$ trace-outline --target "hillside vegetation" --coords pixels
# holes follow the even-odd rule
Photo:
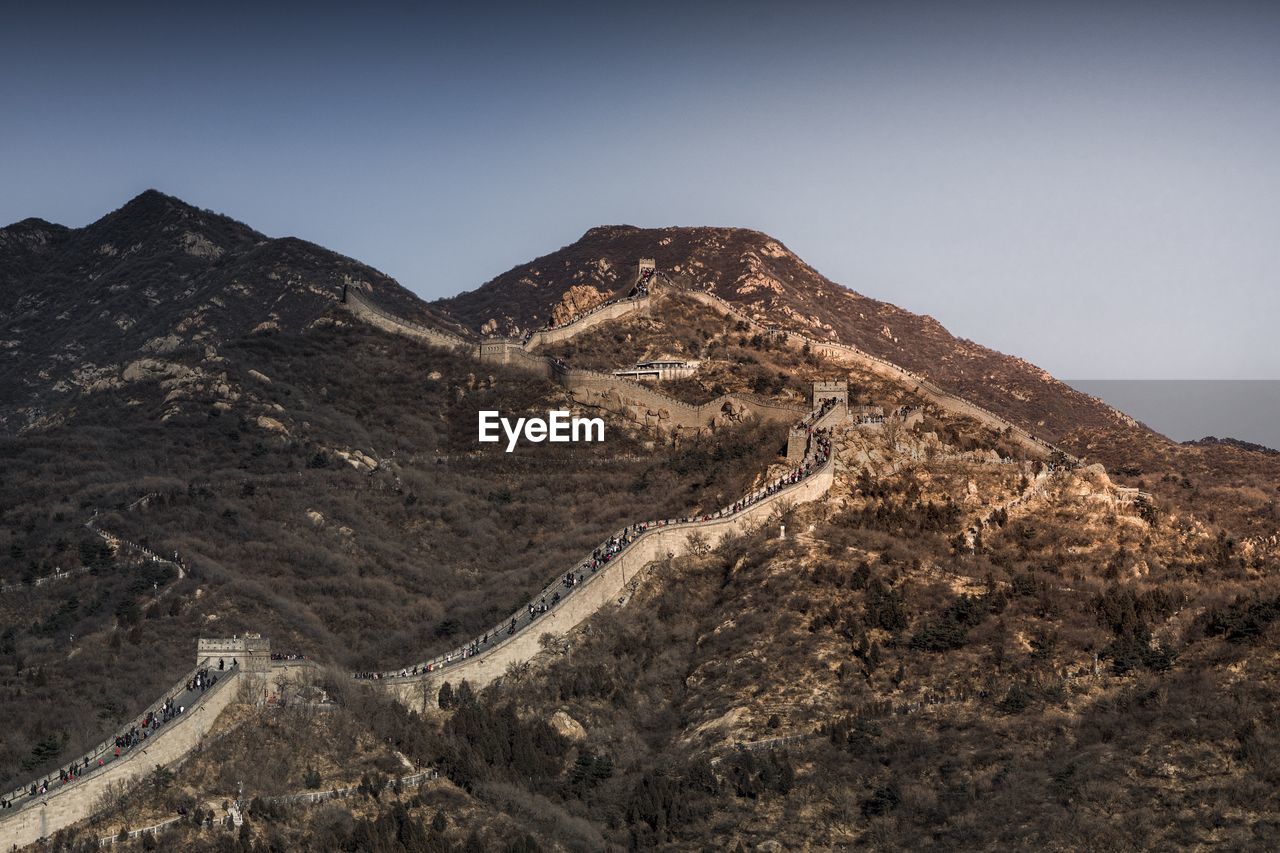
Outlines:
[[[1275,559],[1243,560],[1217,536],[1167,506],[1120,503],[1096,469],[1060,471],[1033,485],[1036,464],[949,443],[945,423],[926,421],[911,429],[845,432],[837,447],[844,471],[826,500],[793,509],[784,541],[773,527],[727,542],[716,552],[657,563],[635,599],[599,613],[570,639],[481,693],[457,683],[425,717],[408,712],[373,689],[335,675],[325,686],[339,707],[323,726],[290,722],[290,751],[251,765],[233,746],[220,747],[170,791],[139,797],[134,825],[170,812],[181,797],[214,802],[235,792],[233,778],[250,777],[255,797],[298,788],[312,767],[334,786],[366,774],[374,784],[425,765],[442,776],[420,788],[363,794],[324,806],[254,806],[240,838],[255,849],[489,850],[675,849],[1006,848],[1034,844],[1054,849],[1167,849],[1188,843],[1252,849],[1273,834],[1276,685],[1271,673],[1280,615]],[[183,826],[167,838],[195,850],[219,850],[231,835]],[[364,748],[326,737],[332,725],[375,735]],[[977,518],[986,519],[973,549],[959,535]],[[261,725],[275,731],[292,711],[268,712]],[[376,760],[373,742],[394,750]]]
[[[111,385],[121,370],[141,354],[163,355],[190,346],[213,348],[253,331],[298,332],[322,316],[340,299],[345,283],[370,288],[382,303],[419,322],[438,323],[419,299],[374,269],[310,243],[292,238],[272,239],[224,215],[202,210],[155,191],[148,191],[83,229],[71,229],[30,218],[0,230],[0,430],[11,431],[57,422],[83,393]]]
[[[84,230],[28,221],[0,230],[5,372],[0,452],[0,776],[15,783],[55,769],[136,713],[190,667],[196,637],[263,631],[278,651],[304,653],[318,663],[317,689],[274,708],[232,707],[205,749],[108,799],[97,823],[62,832],[49,849],[96,850],[98,837],[183,814],[165,836],[124,842],[116,849],[417,851],[903,849],[1257,849],[1272,846],[1277,824],[1280,457],[1229,441],[1178,446],[1020,361],[953,338],[935,322],[837,287],[764,234],[733,229],[594,228],[575,244],[516,268],[474,291],[426,307],[375,271],[297,241],[269,240],[236,222],[149,193]],[[654,297],[648,311],[605,323],[545,351],[573,367],[607,371],[658,356],[701,360],[697,373],[658,390],[696,404],[736,391],[807,405],[813,380],[846,379],[853,404],[882,408],[888,419],[839,425],[830,491],[726,542],[653,562],[637,589],[486,687],[453,682],[420,714],[350,672],[408,665],[489,627],[618,528],[639,520],[717,509],[777,472],[788,426],[747,421],[679,441],[610,417],[605,444],[502,447],[475,442],[480,408],[515,416],[578,408],[561,385],[370,329],[334,306],[344,284],[368,285],[375,302],[416,321],[467,328],[474,336],[520,332],[628,291],[641,256],[687,287],[707,288],[771,325],[854,344],[925,375],[1084,457],[1084,465],[1031,459],[1011,436],[928,404],[911,385],[836,366],[674,292]],[[349,796],[313,806],[276,799],[292,792],[347,787]],[[244,826],[200,826],[197,817],[222,819],[245,783]],[[384,783],[428,768],[440,776],[409,787]]]
[[[0,656],[0,704],[6,719],[3,774],[10,782],[57,765],[143,706],[190,666],[196,637],[261,630],[277,645],[356,670],[409,664],[487,628],[615,530],[639,520],[719,507],[747,489],[785,443],[783,428],[750,424],[670,447],[626,423],[609,422],[604,444],[519,446],[514,453],[475,442],[477,411],[491,408],[516,416],[574,407],[559,387],[523,374],[485,369],[474,362],[354,325],[342,319],[297,336],[261,335],[226,344],[213,360],[189,349],[155,361],[133,382],[80,399],[75,419],[65,425],[0,441],[3,582],[17,587],[0,596],[4,627]],[[95,514],[99,528],[184,560],[188,575],[111,551],[84,523]],[[71,577],[31,586],[60,568]]]
[[[1074,429],[1121,428],[1153,441],[1157,436],[1095,398],[1080,393],[1027,362],[952,336],[934,318],[910,313],[832,282],[769,235],[747,229],[696,227],[644,229],[627,226],[602,226],[587,231],[578,241],[501,274],[475,290],[434,302],[433,307],[473,329],[509,334],[545,323],[563,302],[625,294],[634,281],[636,258],[653,257],[661,271],[683,286],[710,291],[772,326],[793,330],[818,339],[851,344],[926,377],[1054,442]]]

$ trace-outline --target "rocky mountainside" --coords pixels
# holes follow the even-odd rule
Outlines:
[[[515,449],[476,445],[476,410],[483,407],[521,416],[575,406],[553,382],[378,332],[335,306],[344,284],[363,285],[379,304],[420,323],[434,320],[420,300],[371,268],[300,240],[271,240],[245,225],[148,192],[94,224],[79,230],[28,220],[0,231],[4,348],[0,382],[0,571],[0,719],[0,776],[10,783],[54,768],[144,706],[187,668],[196,636],[261,630],[281,644],[353,670],[396,664],[486,628],[626,521],[719,505],[746,491],[785,440],[784,427],[752,424],[654,453],[654,436],[610,417],[607,443]],[[183,575],[118,541],[136,542],[185,563]]]
[[[188,667],[195,638],[256,631],[330,669],[317,676],[330,712],[301,707],[241,708],[219,722],[228,731],[171,778],[158,773],[52,847],[97,850],[97,837],[246,796],[240,844],[255,849],[412,850],[1084,848],[1265,847],[1276,832],[1280,690],[1273,676],[1280,634],[1280,458],[1228,440],[1177,446],[1020,361],[951,337],[935,322],[838,288],[767,236],[743,230],[604,228],[469,293],[428,306],[373,269],[297,240],[272,240],[234,221],[150,192],[83,230],[27,220],[0,231],[0,336],[4,341],[0,446],[0,773],[1,789],[58,771],[147,706]],[[551,379],[389,334],[334,308],[344,284],[367,287],[378,304],[408,319],[500,334],[567,319],[629,289],[638,257],[652,257],[675,282],[712,291],[772,325],[847,342],[899,362],[1109,466],[1048,466],[984,422],[930,404],[912,385],[760,333],[677,289],[543,349],[572,368],[604,371],[662,353],[700,359],[699,371],[656,390],[686,404],[740,391],[799,406],[819,380],[844,379],[857,402],[888,416],[846,419],[834,432],[831,490],[711,549],[691,536],[686,553],[654,561],[578,628],[480,691],[459,681],[419,715],[353,673],[420,661],[494,626],[611,533],[637,521],[718,509],[785,471],[786,424],[744,421],[678,439],[653,427],[655,407],[607,409],[608,442],[580,446],[523,445],[511,454],[474,440],[478,408],[518,415],[589,406]],[[230,837],[185,819],[155,846],[218,851]],[[315,808],[270,800],[323,785],[365,792]],[[380,784],[412,766],[437,768],[441,777],[413,792]]]
[[[708,290],[767,323],[819,339],[847,343],[923,375],[1044,437],[1057,441],[1076,428],[1123,428],[1151,432],[1096,398],[1078,392],[1028,362],[953,336],[932,317],[915,314],[833,283],[769,235],[745,229],[707,227],[644,229],[628,226],[607,226],[590,229],[577,242],[505,272],[477,289],[434,303],[440,310],[481,333],[513,334],[556,319],[566,305],[580,307],[624,294],[634,282],[636,258],[653,257],[659,269],[686,286]]]
[[[0,401],[0,428],[11,431],[56,418],[84,392],[110,385],[128,365],[143,356],[163,356],[191,346],[213,352],[224,341],[250,333],[291,332],[303,329],[335,305],[346,283],[373,291],[381,303],[420,321],[432,322],[421,301],[388,277],[363,264],[296,238],[272,239],[228,217],[200,209],[155,191],[147,191],[89,226],[73,229],[31,218],[0,229]]]
[[[1103,463],[1122,483],[1159,490],[1166,499],[1192,504],[1211,491],[1219,512],[1250,533],[1268,527],[1279,468],[1274,458],[1232,440],[1181,446],[1093,396],[1079,392],[1029,362],[954,336],[932,317],[915,314],[833,283],[771,236],[747,229],[696,227],[645,229],[622,225],[593,227],[574,243],[505,272],[475,290],[432,303],[443,314],[481,334],[512,334],[566,317],[631,290],[638,258],[654,258],[658,269],[677,284],[711,292],[767,325],[792,330],[811,338],[844,342],[915,372],[1085,459]],[[587,345],[598,352],[618,346],[599,335]],[[633,349],[640,330],[627,329]]]

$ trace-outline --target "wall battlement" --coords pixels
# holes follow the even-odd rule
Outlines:
[[[847,380],[815,381],[813,385],[813,402],[815,406],[824,400],[831,399],[848,406],[848,384]]]

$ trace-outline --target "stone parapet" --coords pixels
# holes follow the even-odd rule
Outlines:
[[[198,701],[181,716],[158,729],[148,740],[101,768],[92,771],[70,785],[62,786],[17,809],[0,813],[0,849],[7,850],[14,846],[21,848],[46,838],[58,830],[91,816],[109,787],[118,783],[131,784],[142,779],[158,766],[165,767],[180,760],[201,743],[222,711],[238,697],[241,673],[237,670],[223,673],[221,680],[202,695]]]
[[[435,702],[441,685],[446,681],[457,684],[465,680],[478,688],[504,675],[511,666],[529,661],[543,649],[544,637],[563,636],[603,607],[624,602],[627,587],[651,562],[690,553],[695,538],[699,546],[716,547],[728,536],[745,533],[767,521],[780,507],[814,501],[830,490],[834,477],[834,456],[829,457],[822,467],[805,479],[766,498],[739,513],[725,518],[677,523],[649,529],[600,570],[583,581],[582,586],[528,628],[458,664],[428,673],[388,678],[374,682],[411,708],[421,709]]]

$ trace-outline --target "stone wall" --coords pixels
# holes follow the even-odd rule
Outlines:
[[[217,669],[218,660],[222,660],[228,668],[235,661],[241,675],[243,701],[258,704],[264,704],[270,692],[270,678],[272,667],[270,640],[254,632],[229,638],[200,638],[197,645],[197,665]]]
[[[551,360],[544,356],[535,355],[518,346],[508,349],[505,363],[523,370],[534,373],[545,378],[555,378],[555,372]]]
[[[638,297],[607,302],[601,305],[570,322],[558,327],[536,330],[524,345],[526,349],[532,350],[541,346],[550,345],[569,339],[595,326],[635,313],[647,312],[650,307],[650,296],[646,295]]]
[[[749,414],[765,420],[793,420],[805,410],[745,394],[729,394],[700,405],[685,403],[642,384],[601,372],[569,368],[557,360],[529,352],[537,346],[567,339],[601,323],[650,308],[650,295],[606,303],[572,322],[559,327],[536,331],[526,343],[504,339],[488,339],[473,343],[399,319],[373,305],[357,290],[347,289],[345,303],[355,315],[384,330],[409,336],[429,344],[463,351],[485,363],[509,365],[555,380],[566,386],[580,404],[604,409],[655,428],[697,433],[723,422],[738,420]]]
[[[767,334],[786,334],[789,338],[809,345],[812,352],[840,364],[858,367],[912,387],[913,391],[951,414],[971,417],[999,432],[1004,432],[1036,455],[1047,458],[1056,454],[1072,459],[1070,455],[1003,418],[942,388],[931,381],[886,360],[849,345],[813,339],[796,332],[775,329],[760,323],[737,307],[711,293],[668,284],[667,286]],[[433,345],[465,350],[482,360],[523,365],[546,375],[550,368],[531,357],[526,358],[529,349],[570,338],[594,326],[650,307],[650,295],[606,303],[572,322],[553,329],[537,330],[525,344],[512,341],[489,341],[476,345],[455,335],[402,320],[375,306],[357,289],[349,288],[344,291],[344,303],[354,314],[384,330],[411,336]],[[687,429],[706,426],[700,411],[694,415],[681,415],[679,425]]]
[[[82,758],[87,758],[91,764],[96,764],[96,760],[113,752],[117,735],[128,729],[135,720],[144,718],[150,713],[159,714],[166,699],[179,693],[189,681],[193,680],[201,669],[208,665],[201,662],[186,673],[157,699],[137,714],[131,716],[121,731],[113,733],[91,749],[76,755],[74,759],[78,761]],[[3,792],[3,798],[8,800],[16,796],[21,798],[30,786],[29,784],[14,790]]]
[[[849,345],[813,339],[796,332],[775,329],[762,324],[726,301],[708,292],[695,290],[682,290],[687,296],[767,334],[786,334],[789,338],[809,345],[811,352],[840,364],[862,368],[895,381],[909,385],[913,391],[949,413],[971,417],[998,432],[1005,432],[1035,455],[1046,458],[1059,454],[1069,459],[1074,457],[1003,418],[944,389],[927,379],[888,361]]]
[[[813,383],[813,400],[815,404],[824,399],[835,399],[843,403],[847,406],[848,402],[848,385],[847,380],[833,380],[829,381],[817,381]]]
[[[374,682],[391,693],[410,708],[421,709],[436,702],[440,686],[446,681],[456,684],[465,679],[477,688],[504,675],[511,666],[529,661],[542,650],[544,635],[563,636],[603,607],[620,602],[629,583],[641,576],[648,565],[657,560],[690,553],[690,535],[696,533],[713,548],[730,535],[745,533],[767,521],[774,512],[783,506],[810,502],[826,494],[833,482],[835,465],[834,454],[821,468],[802,481],[763,500],[733,517],[675,524],[646,531],[614,560],[582,582],[581,587],[542,617],[535,627],[518,632],[507,640],[463,662],[435,672]]]
[[[808,430],[800,427],[794,427],[789,430],[786,457],[789,464],[797,464],[802,460],[806,452],[808,444]]]
[[[20,809],[0,813],[0,849],[7,850],[13,846],[22,847],[36,842],[67,826],[91,816],[108,787],[118,782],[132,783],[152,772],[156,765],[167,766],[180,760],[200,744],[226,706],[237,699],[240,687],[240,672],[226,676],[202,695],[199,701],[180,717],[162,727],[140,747],[135,748],[102,768],[91,772],[70,785],[60,787]]]
[[[473,349],[473,345],[460,336],[414,323],[395,316],[378,307],[363,294],[360,289],[349,286],[344,288],[343,305],[356,316],[368,323],[384,330],[414,338],[436,346],[454,349]]]
[[[26,846],[93,814],[109,785],[139,780],[155,768],[180,761],[200,744],[223,709],[233,701],[266,702],[278,677],[297,685],[316,671],[309,661],[271,661],[269,642],[256,634],[228,639],[202,639],[197,646],[197,666],[216,666],[217,658],[240,663],[181,717],[163,727],[140,748],[0,818],[0,845]],[[713,548],[727,536],[745,532],[766,521],[780,506],[816,500],[830,489],[835,469],[834,455],[810,476],[727,518],[671,524],[647,530],[533,626],[459,664],[435,673],[376,681],[412,708],[433,703],[444,680],[467,680],[478,687],[501,676],[513,665],[531,660],[541,650],[544,636],[563,636],[602,607],[624,600],[626,588],[654,561],[689,552],[691,533]],[[375,326],[437,346],[463,351],[481,360],[514,365],[560,381],[583,405],[596,405],[660,427],[696,432],[749,414],[763,419],[792,421],[806,410],[747,395],[730,394],[701,405],[688,404],[635,382],[593,371],[570,369],[558,361],[528,352],[535,346],[571,337],[593,326],[648,307],[650,296],[610,303],[567,325],[535,334],[525,346],[512,341],[469,342],[459,336],[402,320],[376,307],[358,291],[347,288],[343,303],[358,317]]]
[[[805,408],[781,404],[744,394],[726,394],[706,403],[695,405],[678,400],[646,385],[595,371],[565,368],[557,365],[553,371],[554,377],[568,388],[579,403],[604,409],[657,428],[697,433],[723,422],[738,420],[750,415],[766,420],[791,422],[804,413]]]

